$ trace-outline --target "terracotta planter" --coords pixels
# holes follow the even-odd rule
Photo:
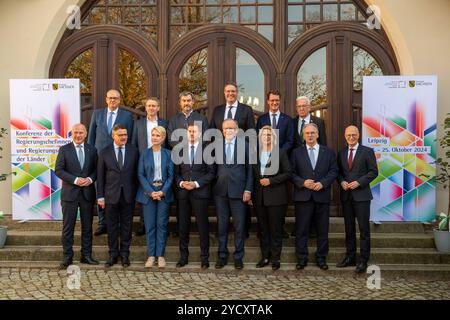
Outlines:
[[[435,229],[433,231],[434,235],[434,239],[436,247],[439,252],[450,253],[450,232],[448,231],[442,231]]]

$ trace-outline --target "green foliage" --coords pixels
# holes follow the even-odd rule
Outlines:
[[[447,212],[446,219],[440,217],[445,213],[438,214],[439,226],[440,231],[441,229],[441,222],[444,226],[446,223],[446,229],[443,230],[449,230],[449,225],[450,203],[450,177],[449,179],[450,171],[450,113],[448,113],[444,120],[444,133],[441,138],[438,139],[439,146],[444,150],[445,154],[445,158],[439,158],[435,161],[438,164],[439,172],[436,177],[436,181],[442,184],[445,189],[449,188],[448,200],[449,200]]]
[[[449,213],[446,214],[442,212],[437,216],[438,220],[438,229],[441,231],[449,231],[450,215]]]

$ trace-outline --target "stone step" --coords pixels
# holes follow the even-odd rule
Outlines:
[[[261,269],[256,268],[254,263],[244,263],[244,269],[238,271],[234,269],[233,264],[230,263],[222,269],[214,269],[213,263],[208,270],[202,270],[199,263],[191,262],[183,268],[176,268],[176,262],[168,262],[165,268],[161,269],[157,267],[149,268],[145,268],[142,262],[135,262],[131,261],[131,265],[125,270],[137,272],[172,273],[227,274],[240,274],[285,276],[301,274],[305,276],[354,276],[364,278],[368,277],[369,273],[355,274],[353,267],[345,268],[336,268],[334,264],[329,264],[329,270],[325,271],[321,270],[313,264],[308,265],[304,270],[299,271],[295,270],[295,263],[282,263],[280,269],[275,272],[271,270],[270,265]],[[378,264],[381,274],[381,279],[404,278],[410,277],[421,278],[440,281],[450,279],[450,267],[446,265],[436,264],[429,264],[425,265],[421,264]],[[42,269],[46,269],[59,270],[59,261],[0,261],[0,268],[6,268],[36,271]],[[110,271],[124,270],[120,263],[106,270],[103,264],[93,266],[84,264],[74,261],[74,264],[80,267],[82,278],[84,272],[106,272]],[[383,287],[382,281],[380,286]],[[62,270],[60,272],[66,272]]]
[[[375,223],[371,222],[371,233],[425,233],[429,226],[419,222],[389,222]],[[50,221],[46,220],[42,221],[34,221],[30,220],[26,221],[14,221],[8,216],[1,224],[8,226],[8,229],[13,230],[56,231],[62,230],[62,221]],[[340,217],[330,217],[329,233],[345,233],[344,219]],[[289,233],[293,231],[295,227],[295,217],[286,217],[286,229]],[[214,231],[217,230],[217,217],[209,217],[210,226],[210,230]],[[252,217],[252,222],[251,231],[257,231],[257,221],[255,217]],[[191,231],[197,231],[197,226],[195,222],[195,217],[191,217]],[[171,230],[176,221],[176,217],[170,217],[169,222],[169,230]],[[134,217],[133,230],[137,229],[139,225],[139,217]],[[94,216],[94,227],[96,227],[98,219]],[[76,230],[80,230],[80,222],[77,221]]]
[[[373,248],[370,262],[373,264],[450,264],[450,254],[438,253],[435,249],[427,248]],[[5,246],[0,252],[0,261],[60,261],[62,258],[62,250],[60,246]],[[139,262],[144,263],[147,257],[145,246],[132,246],[130,255],[130,259],[134,262]],[[260,249],[257,247],[245,247],[245,262],[250,263],[256,263],[260,258]],[[331,248],[327,260],[330,263],[336,263],[342,259],[345,253],[345,248],[341,247],[337,248]],[[287,247],[283,249],[281,259],[282,263],[296,263],[295,249],[291,247]],[[108,250],[106,246],[93,246],[93,254],[95,258],[105,261],[108,256]],[[172,246],[166,247],[166,259],[170,262],[176,262],[179,258],[179,252],[178,247]],[[197,247],[190,247],[190,254],[189,261],[193,263],[200,261],[200,249]],[[217,255],[217,247],[213,246],[210,250],[211,261],[215,262]],[[315,248],[310,247],[310,263],[314,263],[315,259],[314,254]],[[80,246],[74,246],[75,257],[75,261],[79,259]],[[232,254],[233,250],[230,245],[229,249]],[[232,256],[230,253],[230,261]]]
[[[435,248],[434,239],[431,233],[422,234],[406,233],[373,233],[371,241],[372,248]],[[31,231],[14,229],[8,231],[8,235],[6,245],[17,246],[50,245],[57,246],[61,244],[61,231]],[[329,233],[330,247],[345,247],[345,233]],[[255,233],[251,233],[245,244],[250,247],[259,247],[259,241]],[[146,240],[144,236],[133,236],[133,246],[146,246]],[[107,235],[98,237],[93,237],[93,245],[98,245],[107,246]],[[200,241],[198,233],[192,232],[190,236],[190,246],[199,246]],[[180,239],[169,236],[167,240],[167,246],[178,246]],[[295,247],[295,238],[291,237],[288,239],[283,239],[283,246],[288,247]],[[218,240],[214,234],[210,234],[210,246],[218,246]],[[74,238],[75,244],[80,244],[81,238],[81,232],[76,230]],[[232,247],[234,239],[233,233],[230,233],[228,245]],[[316,239],[310,239],[309,244],[312,248],[316,246]]]

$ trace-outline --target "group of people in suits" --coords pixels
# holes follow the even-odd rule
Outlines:
[[[246,235],[248,233],[251,201],[257,217],[261,252],[261,258],[255,267],[263,268],[271,262],[273,271],[280,268],[285,216],[288,205],[288,182],[292,182],[294,188],[296,252],[298,270],[306,268],[308,261],[308,241],[310,226],[314,225],[317,235],[316,265],[323,270],[327,270],[329,211],[332,184],[337,179],[341,188],[341,200],[344,213],[347,253],[337,267],[355,266],[357,272],[365,272],[370,255],[370,201],[372,197],[369,184],[378,174],[374,150],[359,144],[359,132],[357,127],[349,125],[344,132],[348,147],[337,154],[326,146],[325,126],[322,119],[310,115],[310,100],[306,97],[296,98],[297,116],[293,119],[280,111],[281,95],[277,90],[268,91],[267,98],[269,112],[259,117],[255,127],[252,108],[237,101],[238,89],[235,83],[227,83],[224,88],[225,104],[215,107],[210,123],[205,116],[193,110],[195,96],[189,92],[182,92],[179,97],[180,111],[168,121],[158,118],[160,103],[156,97],[149,98],[145,105],[147,116],[136,121],[134,127],[130,112],[119,108],[120,94],[117,90],[109,90],[106,98],[107,108],[96,110],[92,117],[88,139],[85,126],[79,123],[72,128],[73,142],[60,148],[56,163],[56,174],[63,180],[61,199],[64,220],[62,241],[64,258],[60,267],[66,267],[73,262],[73,236],[78,207],[80,211],[82,230],[81,263],[99,264],[92,256],[92,218],[95,201],[99,207],[99,225],[95,235],[108,234],[109,257],[104,266],[109,267],[121,261],[124,268],[130,265],[130,248],[135,201],[142,204],[140,235],[145,233],[147,244],[147,260],[144,267],[164,267],[170,205],[176,200],[180,257],[176,265],[180,268],[188,264],[191,215],[195,216],[200,239],[201,269],[209,268],[209,238],[208,201],[213,198],[216,207],[218,236],[218,255],[215,266],[218,270],[227,265],[229,256],[228,243],[229,221],[232,216],[234,232],[234,268],[242,270]],[[218,129],[222,132],[219,149],[212,163],[203,157],[203,151],[207,146],[202,138],[208,128]],[[240,130],[256,129],[258,146],[252,146],[248,138],[239,134]],[[356,266],[356,218],[360,229],[361,255]],[[183,161],[174,163],[173,153],[179,144]],[[252,153],[256,154],[256,161],[251,161]]]

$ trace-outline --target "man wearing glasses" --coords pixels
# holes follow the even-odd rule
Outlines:
[[[293,119],[294,127],[294,148],[298,147],[305,144],[303,136],[302,131],[305,125],[309,123],[314,123],[317,125],[319,132],[318,143],[321,145],[326,146],[327,142],[325,126],[323,119],[314,116],[310,114],[311,104],[309,98],[305,96],[301,96],[296,99],[296,106],[297,116]]]
[[[106,93],[106,100],[107,108],[100,108],[94,111],[91,120],[88,137],[88,143],[95,146],[98,152],[98,153],[107,146],[113,143],[112,134],[113,125],[120,124],[127,128],[127,132],[133,132],[133,123],[132,114],[124,109],[119,107],[121,100],[120,94],[117,90],[111,89]],[[98,207],[98,227],[94,234],[96,236],[107,233],[106,222],[103,208]],[[129,134],[127,143],[131,143],[131,134]]]

